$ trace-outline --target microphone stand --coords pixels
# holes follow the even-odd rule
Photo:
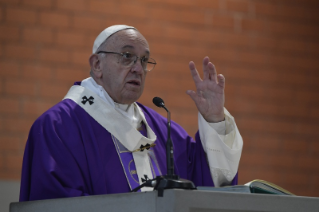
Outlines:
[[[167,171],[167,175],[162,176],[158,176],[155,178],[151,180],[149,180],[144,183],[131,191],[133,192],[138,191],[140,188],[145,187],[153,187],[155,188],[153,189],[158,191],[158,195],[159,197],[163,197],[164,191],[166,189],[172,189],[176,188],[181,189],[196,189],[196,188],[193,182],[186,179],[183,179],[179,177],[180,176],[174,174],[174,162],[173,147],[171,137],[171,119],[169,110],[165,107],[164,102],[163,100],[157,97],[156,97],[152,100],[156,106],[164,108],[167,112],[167,127],[168,135],[166,145],[166,149]],[[155,103],[154,99],[158,98],[160,102]]]

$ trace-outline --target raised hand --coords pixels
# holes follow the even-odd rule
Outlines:
[[[189,68],[196,86],[196,92],[188,89],[187,93],[194,101],[199,111],[207,122],[219,122],[224,120],[224,105],[225,99],[224,95],[225,81],[224,75],[218,74],[218,76],[214,65],[209,61],[209,57],[205,57],[203,60],[203,68],[204,76],[202,80],[200,77],[193,61],[189,62]]]

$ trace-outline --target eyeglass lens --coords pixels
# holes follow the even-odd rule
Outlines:
[[[155,64],[155,60],[151,58],[145,59],[147,58],[139,58],[135,55],[131,55],[123,54],[121,58],[121,63],[125,66],[132,66],[135,62],[136,61],[137,63],[138,58],[141,62],[141,64],[144,70],[149,71],[150,71],[154,68]]]

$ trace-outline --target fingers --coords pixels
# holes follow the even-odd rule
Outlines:
[[[191,72],[191,74],[195,83],[196,84],[202,81],[199,75],[197,70],[196,69],[195,64],[192,60],[189,64],[189,68]]]
[[[214,80],[216,83],[217,81],[217,73],[214,65],[209,61],[209,57],[207,55],[203,60],[203,65],[204,77],[204,81],[205,79]]]
[[[208,65],[209,61],[209,57],[207,55],[203,60],[203,64],[202,62],[204,75],[204,80],[207,79],[211,78],[210,77],[209,74]]]
[[[220,74],[217,76],[218,80],[218,85],[222,87],[223,88],[225,88],[225,77],[221,74]]]

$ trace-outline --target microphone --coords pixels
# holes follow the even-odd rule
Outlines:
[[[179,176],[174,174],[174,162],[173,147],[171,137],[171,119],[169,110],[165,107],[164,101],[159,97],[155,97],[153,98],[153,102],[157,107],[164,108],[167,112],[167,129],[168,133],[166,145],[166,149],[167,171],[167,175],[161,176],[157,176],[156,179],[156,184],[154,188],[154,190],[158,190],[158,196],[162,197],[165,189],[171,189],[175,188],[184,189],[196,189],[196,188],[192,181],[180,178]]]
[[[153,98],[153,102],[157,107],[161,107],[165,108],[165,105],[163,100],[159,97],[155,97]]]
[[[153,187],[155,188],[153,189],[158,191],[158,195],[159,197],[163,197],[164,191],[166,189],[172,189],[176,188],[181,189],[191,189],[189,190],[196,189],[196,188],[193,182],[185,179],[180,178],[179,176],[174,174],[174,166],[173,147],[170,132],[171,134],[171,123],[170,114],[169,110],[165,107],[164,101],[159,97],[155,97],[153,98],[153,102],[157,107],[164,108],[167,112],[167,129],[168,133],[166,145],[166,153],[167,171],[167,175],[161,176],[157,176],[156,178],[147,181],[141,185],[132,190],[132,192],[136,192],[137,191],[141,188],[145,186],[148,187]]]
[[[171,178],[178,179],[178,176],[175,176],[174,173],[174,166],[173,147],[170,133],[171,131],[171,121],[170,114],[169,110],[165,107],[164,101],[159,97],[155,97],[153,98],[153,102],[157,107],[164,108],[167,112],[167,128],[168,132],[166,146],[166,152],[167,172],[167,176]]]

